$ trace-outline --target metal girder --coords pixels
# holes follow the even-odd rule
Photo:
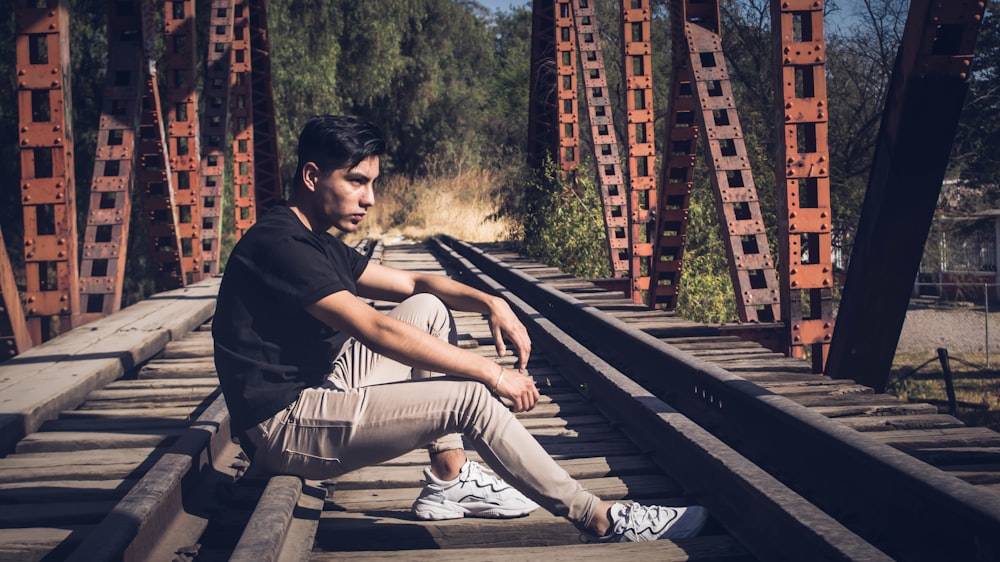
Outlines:
[[[222,227],[223,189],[225,179],[226,148],[229,131],[229,106],[232,53],[233,18],[233,0],[213,0],[211,9],[207,61],[203,91],[204,105],[204,119],[201,124],[202,138],[201,146],[202,152],[199,169],[199,183],[201,195],[201,232],[202,274],[207,275],[219,274]]]
[[[708,162],[723,242],[726,248],[738,315],[741,322],[772,322],[778,318],[779,290],[756,190],[719,35],[716,4],[714,19],[685,12],[684,29],[688,66],[693,77],[693,92],[709,158]]]
[[[69,21],[66,0],[48,0],[46,7],[37,7],[38,3],[19,0],[14,8],[15,26],[16,77],[21,178],[20,187],[24,221],[24,247],[26,278],[25,309],[29,331],[36,344],[71,328],[79,311],[79,280],[77,258],[76,212],[73,155],[74,143],[68,110],[71,104],[69,41]]]
[[[184,283],[181,260],[180,230],[171,163],[167,153],[167,139],[161,112],[160,94],[157,79],[156,61],[152,40],[145,40],[146,71],[143,90],[139,138],[136,147],[138,161],[137,186],[145,219],[146,230],[157,291],[182,287]],[[142,14],[143,38],[151,38],[155,32],[152,0],[140,0]]]
[[[572,0],[555,0],[555,15],[554,19],[555,39],[555,63],[557,76],[558,130],[558,142],[555,160],[565,179],[574,178],[579,165],[579,138],[578,129],[579,121],[578,106],[576,30],[572,12]]]
[[[656,195],[654,125],[650,31],[651,13],[649,0],[622,0],[621,7],[623,51],[623,76],[626,98],[627,117],[628,192],[630,258],[629,275],[631,282],[630,293],[634,303],[644,302],[644,294],[650,287],[649,273],[656,228],[654,212],[657,208]]]
[[[4,361],[33,347],[33,343],[27,327],[20,295],[2,233],[0,231],[0,362]]]
[[[700,129],[697,117],[698,105],[695,96],[694,77],[689,63],[684,28],[686,17],[686,2],[674,2],[670,3],[670,13],[672,44],[672,78],[667,112],[668,124],[657,200],[656,231],[653,241],[653,254],[650,267],[650,282],[646,303],[652,308],[676,310],[688,221],[688,214]]]
[[[558,117],[557,90],[559,81],[555,66],[555,7],[552,0],[534,0],[532,10],[532,39],[530,68],[528,142],[527,156],[528,164],[532,169],[541,169],[550,158],[553,162],[558,154]]]
[[[251,67],[252,89],[255,190],[256,215],[261,215],[284,199],[281,181],[271,73],[270,51],[267,27],[267,0],[250,0],[250,30],[252,63]]]
[[[230,106],[234,161],[234,196],[235,232],[237,241],[256,220],[255,196],[253,100],[252,83],[252,61],[250,27],[250,0],[239,0],[234,4],[231,77],[230,88]]]
[[[888,93],[871,172],[825,371],[834,378],[852,378],[879,391],[884,391],[908,305],[909,299],[935,209],[967,89],[976,40],[985,7],[983,1],[941,2],[926,0],[912,0]]]
[[[576,35],[578,42],[592,137],[597,180],[602,202],[611,270],[614,277],[621,278],[629,276],[630,272],[628,227],[629,223],[627,216],[628,203],[611,105],[608,95],[608,85],[604,66],[599,29],[594,8],[587,0],[575,0],[573,8]]]
[[[781,316],[788,328],[790,356],[803,358],[806,346],[810,346],[813,372],[823,372],[833,330],[832,288],[833,284],[832,245],[832,214],[830,194],[827,96],[825,66],[826,59],[823,26],[823,2],[818,0],[783,0],[772,4],[772,19],[775,60],[775,104],[780,133],[775,168],[778,203],[778,228],[781,270]]]
[[[164,68],[166,76],[165,99],[167,148],[174,195],[180,251],[180,264],[182,279],[185,285],[202,279],[201,254],[201,212],[202,200],[198,176],[201,152],[196,85],[196,58],[195,0],[165,0],[163,22],[166,51]]]

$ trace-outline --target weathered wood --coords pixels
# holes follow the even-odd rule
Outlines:
[[[839,422],[858,431],[866,432],[873,431],[898,430],[905,430],[953,428],[965,427],[961,421],[951,416],[942,414],[924,415],[874,416],[850,417],[837,418]]]
[[[68,525],[58,528],[28,528],[0,529],[0,559],[5,561],[30,562],[62,558],[69,552],[78,545],[82,538],[92,527],[84,525]]]
[[[137,378],[142,379],[171,378],[189,378],[198,379],[215,376],[216,372],[213,358],[193,358],[161,360],[153,361],[143,366],[139,371]]]
[[[95,449],[105,450],[123,448],[159,447],[167,444],[183,432],[183,428],[145,428],[133,430],[123,429],[113,432],[49,431],[34,432],[20,441],[16,448],[16,453],[71,452]]]
[[[87,393],[120,377],[128,371],[159,352],[168,341],[179,339],[212,315],[219,279],[210,279],[184,288],[160,294],[109,316],[63,334],[0,365],[0,455],[11,451],[18,439],[36,430],[45,421],[56,418],[60,412],[82,402]]]
[[[47,481],[43,483],[31,482],[16,482],[0,483],[0,504],[19,504],[87,501],[107,501],[120,499],[137,480],[113,479],[107,480],[81,480]],[[9,505],[4,509],[15,509]]]
[[[584,479],[580,482],[586,489],[605,500],[675,497],[684,493],[664,476],[633,475],[629,476]],[[339,509],[355,512],[375,510],[408,510],[419,493],[420,488],[397,488],[358,490],[340,490],[335,488],[327,502]]]
[[[114,506],[116,501],[89,501],[85,502],[66,502],[46,504],[32,504],[20,505],[15,509],[8,509],[0,510],[0,527],[48,527],[66,525],[97,524]]]
[[[193,378],[180,380],[172,379],[121,380],[116,381],[105,386],[102,390],[131,389],[165,389],[188,388],[202,388],[213,389],[219,386],[218,377],[212,376],[211,377]]]
[[[570,562],[585,561],[606,562],[610,560],[656,560],[662,562],[707,562],[717,560],[735,562],[755,560],[733,539],[726,537],[698,537],[676,541],[659,541],[652,543],[629,543],[598,545],[586,545],[580,544],[556,546],[503,548],[490,545],[486,548],[425,549],[392,552],[392,557],[411,561],[464,562],[472,559],[481,562],[535,562],[539,560],[550,562]],[[349,556],[352,561],[359,562],[379,561],[387,559],[387,552],[378,550],[351,552]],[[324,552],[314,552],[310,557],[311,562],[323,562],[343,559],[344,553]]]

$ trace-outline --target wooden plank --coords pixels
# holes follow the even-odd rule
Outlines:
[[[210,358],[203,358],[167,359],[149,362],[140,369],[137,378],[142,379],[171,378],[194,378],[198,379],[215,376],[216,374],[214,359]]]
[[[218,377],[212,376],[211,377],[193,378],[181,380],[167,379],[127,380],[119,380],[104,386],[102,390],[127,389],[162,389],[185,388],[193,388],[197,387],[204,388],[213,389],[219,386]]]
[[[420,486],[423,472],[420,466],[379,465],[353,471],[330,481],[338,492],[342,490],[354,490],[416,487]],[[608,457],[558,460],[558,464],[574,478],[578,480],[600,478],[617,475],[628,475],[657,472],[658,468],[650,460],[637,456],[612,456]]]
[[[42,484],[33,481],[0,483],[0,504],[50,503],[55,502],[107,501],[120,499],[137,480],[131,479],[109,479],[107,480],[80,480],[46,481]]]
[[[836,420],[855,430],[864,432],[894,430],[907,430],[964,427],[964,423],[952,416],[940,414],[920,415],[878,416],[842,417]]]
[[[164,446],[183,433],[186,428],[144,428],[135,430],[119,430],[113,433],[105,432],[59,431],[32,433],[20,441],[16,448],[16,453],[74,452],[96,449],[105,450],[125,448],[149,448]]]
[[[189,420],[198,412],[188,407],[151,407],[149,408],[108,408],[97,410],[71,410],[62,412],[59,417],[60,420],[67,420],[90,419],[94,420],[116,418],[122,418],[145,417],[159,419],[172,419]]]
[[[50,527],[64,525],[97,524],[115,507],[116,501],[95,501],[93,502],[66,502],[47,504],[32,504],[18,505],[16,509],[10,509],[0,510],[0,527]]]
[[[126,372],[159,352],[168,341],[178,339],[211,316],[219,283],[219,279],[211,279],[182,288],[157,295],[109,316],[63,334],[0,365],[0,455],[11,451],[18,439],[38,429],[42,423],[79,404],[87,393],[122,376]]]
[[[580,482],[586,489],[605,500],[619,500],[627,498],[636,499],[654,497],[660,498],[680,496],[684,491],[663,476],[630,475],[630,476],[584,479]],[[334,490],[328,498],[328,503],[336,509],[352,511],[387,510],[408,510],[419,493],[420,488],[390,488],[371,490]]]
[[[882,432],[871,432],[864,434],[871,438],[901,449],[908,450],[941,447],[1000,447],[1000,434],[984,427],[963,427],[950,429],[906,430]]]
[[[559,546],[535,547],[452,549],[433,549],[398,551],[391,553],[394,558],[416,561],[451,562],[479,561],[532,562],[543,560],[550,562],[574,562],[583,561],[606,562],[610,560],[655,560],[663,562],[678,562],[682,561],[703,562],[722,560],[733,562],[755,560],[733,538],[713,536],[671,541],[659,541],[646,543],[592,544],[579,544]],[[351,551],[348,557],[354,562],[382,561],[388,557],[386,551]],[[330,552],[313,552],[310,557],[311,562],[324,562],[344,559],[344,553]]]
[[[69,525],[56,528],[28,528],[0,529],[0,560],[26,562],[59,559],[66,557],[73,550],[92,527],[83,525]]]

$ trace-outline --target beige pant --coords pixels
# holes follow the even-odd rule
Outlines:
[[[353,339],[346,342],[325,385],[301,391],[298,401],[248,432],[257,450],[253,461],[273,473],[295,474],[308,479],[326,479],[397,457],[425,445],[431,453],[463,447],[461,435],[466,436],[489,466],[508,482],[554,514],[565,516],[578,525],[587,525],[599,500],[559,467],[500,400],[479,382],[443,377],[414,369],[379,355]],[[415,326],[439,338],[454,343],[454,322],[446,306],[434,296],[420,293],[399,304],[389,315]]]

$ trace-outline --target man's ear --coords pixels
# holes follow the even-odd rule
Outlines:
[[[318,182],[320,178],[321,173],[317,165],[312,162],[307,162],[302,169],[302,183],[309,191],[315,191]]]

